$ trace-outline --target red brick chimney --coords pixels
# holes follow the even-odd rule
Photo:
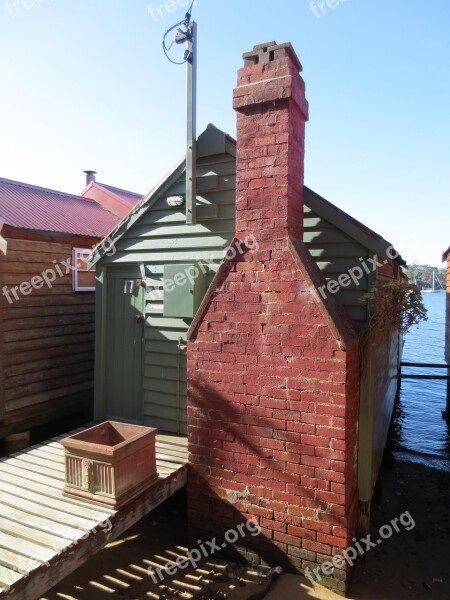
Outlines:
[[[299,569],[318,568],[321,584],[330,579],[332,586],[343,592],[349,566],[343,561],[326,566],[326,575],[318,567],[350,545],[357,523],[357,491],[356,458],[359,399],[359,356],[356,329],[334,298],[322,299],[311,291],[325,281],[302,240],[303,203],[304,135],[308,112],[298,59],[290,44],[267,43],[244,55],[245,65],[239,74],[233,102],[238,114],[236,237],[192,324],[188,336],[188,430],[190,461],[188,480],[188,502],[191,531],[204,539],[224,535],[224,545],[237,544],[247,552],[251,549],[270,564]],[[262,532],[258,535],[244,524],[255,518]]]
[[[305,84],[299,73],[303,69],[291,44],[276,45],[274,41],[254,47],[252,52],[244,54],[245,66],[238,72],[238,86],[234,92],[234,107],[238,113],[237,120],[237,180],[236,233],[239,238],[251,234],[262,240],[286,239],[287,235],[302,240],[304,165],[305,123],[308,119],[308,104],[305,98]]]

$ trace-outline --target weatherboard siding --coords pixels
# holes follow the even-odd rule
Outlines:
[[[304,212],[304,241],[317,265],[327,281],[337,281],[340,275],[362,265],[361,258],[366,262],[372,255],[368,249],[357,242],[330,222],[320,217],[310,208],[305,199]],[[341,287],[335,295],[337,299],[344,307],[348,315],[360,329],[365,325],[367,314],[366,307],[360,300],[370,288],[374,279],[375,273],[371,274],[364,273],[358,284],[352,283],[346,287]],[[328,290],[324,288],[323,293],[330,294]],[[368,263],[368,270],[372,265]]]
[[[235,159],[227,155],[199,159],[197,170],[199,189],[197,196],[197,225],[186,225],[185,206],[177,209],[167,207],[166,197],[186,192],[184,175],[131,227],[117,243],[115,255],[102,258],[101,265],[105,270],[128,270],[130,277],[139,277],[139,264],[145,264],[148,287],[145,294],[144,362],[143,371],[143,424],[154,426],[163,431],[185,434],[187,430],[186,343],[186,334],[192,319],[168,318],[163,315],[164,299],[163,278],[164,266],[170,264],[207,263],[204,293],[211,282],[234,235],[235,227],[234,215],[235,191]],[[96,412],[100,414],[105,401],[102,395],[106,386],[99,384],[96,394]],[[101,339],[108,334],[105,329],[99,333]],[[99,329],[108,327],[105,322]]]
[[[2,395],[4,403],[4,423],[0,423],[0,435],[17,430],[23,430],[75,412],[87,406],[92,397],[93,379],[94,319],[94,292],[73,292],[71,273],[56,279],[50,288],[33,289],[29,295],[23,296],[18,291],[19,299],[9,303],[5,295],[1,295],[3,361],[2,380]],[[2,284],[10,289],[55,266],[54,261],[60,262],[72,257],[72,245],[29,240],[8,239],[7,255],[2,257]],[[67,399],[77,393],[77,399]]]

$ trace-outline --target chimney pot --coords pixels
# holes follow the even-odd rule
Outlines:
[[[275,41],[270,42],[254,46],[253,50],[243,54],[244,62],[245,67],[257,64],[263,65],[286,57],[290,58],[292,62],[295,66],[298,72],[302,72],[302,66],[291,44],[287,43],[278,45]]]
[[[86,174],[86,186],[88,186],[92,183],[96,181],[96,176],[97,172],[93,170],[87,170],[83,172]]]

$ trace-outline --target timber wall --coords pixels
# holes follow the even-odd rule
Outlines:
[[[75,244],[70,240],[62,242],[21,239],[5,236],[8,241],[7,255],[0,258],[3,292],[0,301],[1,310],[0,314],[2,357],[3,368],[0,383],[0,437],[15,431],[21,431],[88,409],[92,402],[93,389],[94,329],[94,292],[73,292],[71,273],[56,277],[50,288],[46,285],[26,295],[17,290],[18,301],[10,289],[27,282],[47,269],[54,269],[57,264],[72,257],[72,246],[91,247],[97,240],[78,240]]]

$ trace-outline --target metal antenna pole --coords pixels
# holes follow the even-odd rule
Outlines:
[[[188,41],[187,52],[187,141],[186,164],[186,224],[191,225],[196,225],[196,164],[197,160],[196,143],[196,108],[197,70],[197,24],[193,20],[189,26],[191,34]]]

